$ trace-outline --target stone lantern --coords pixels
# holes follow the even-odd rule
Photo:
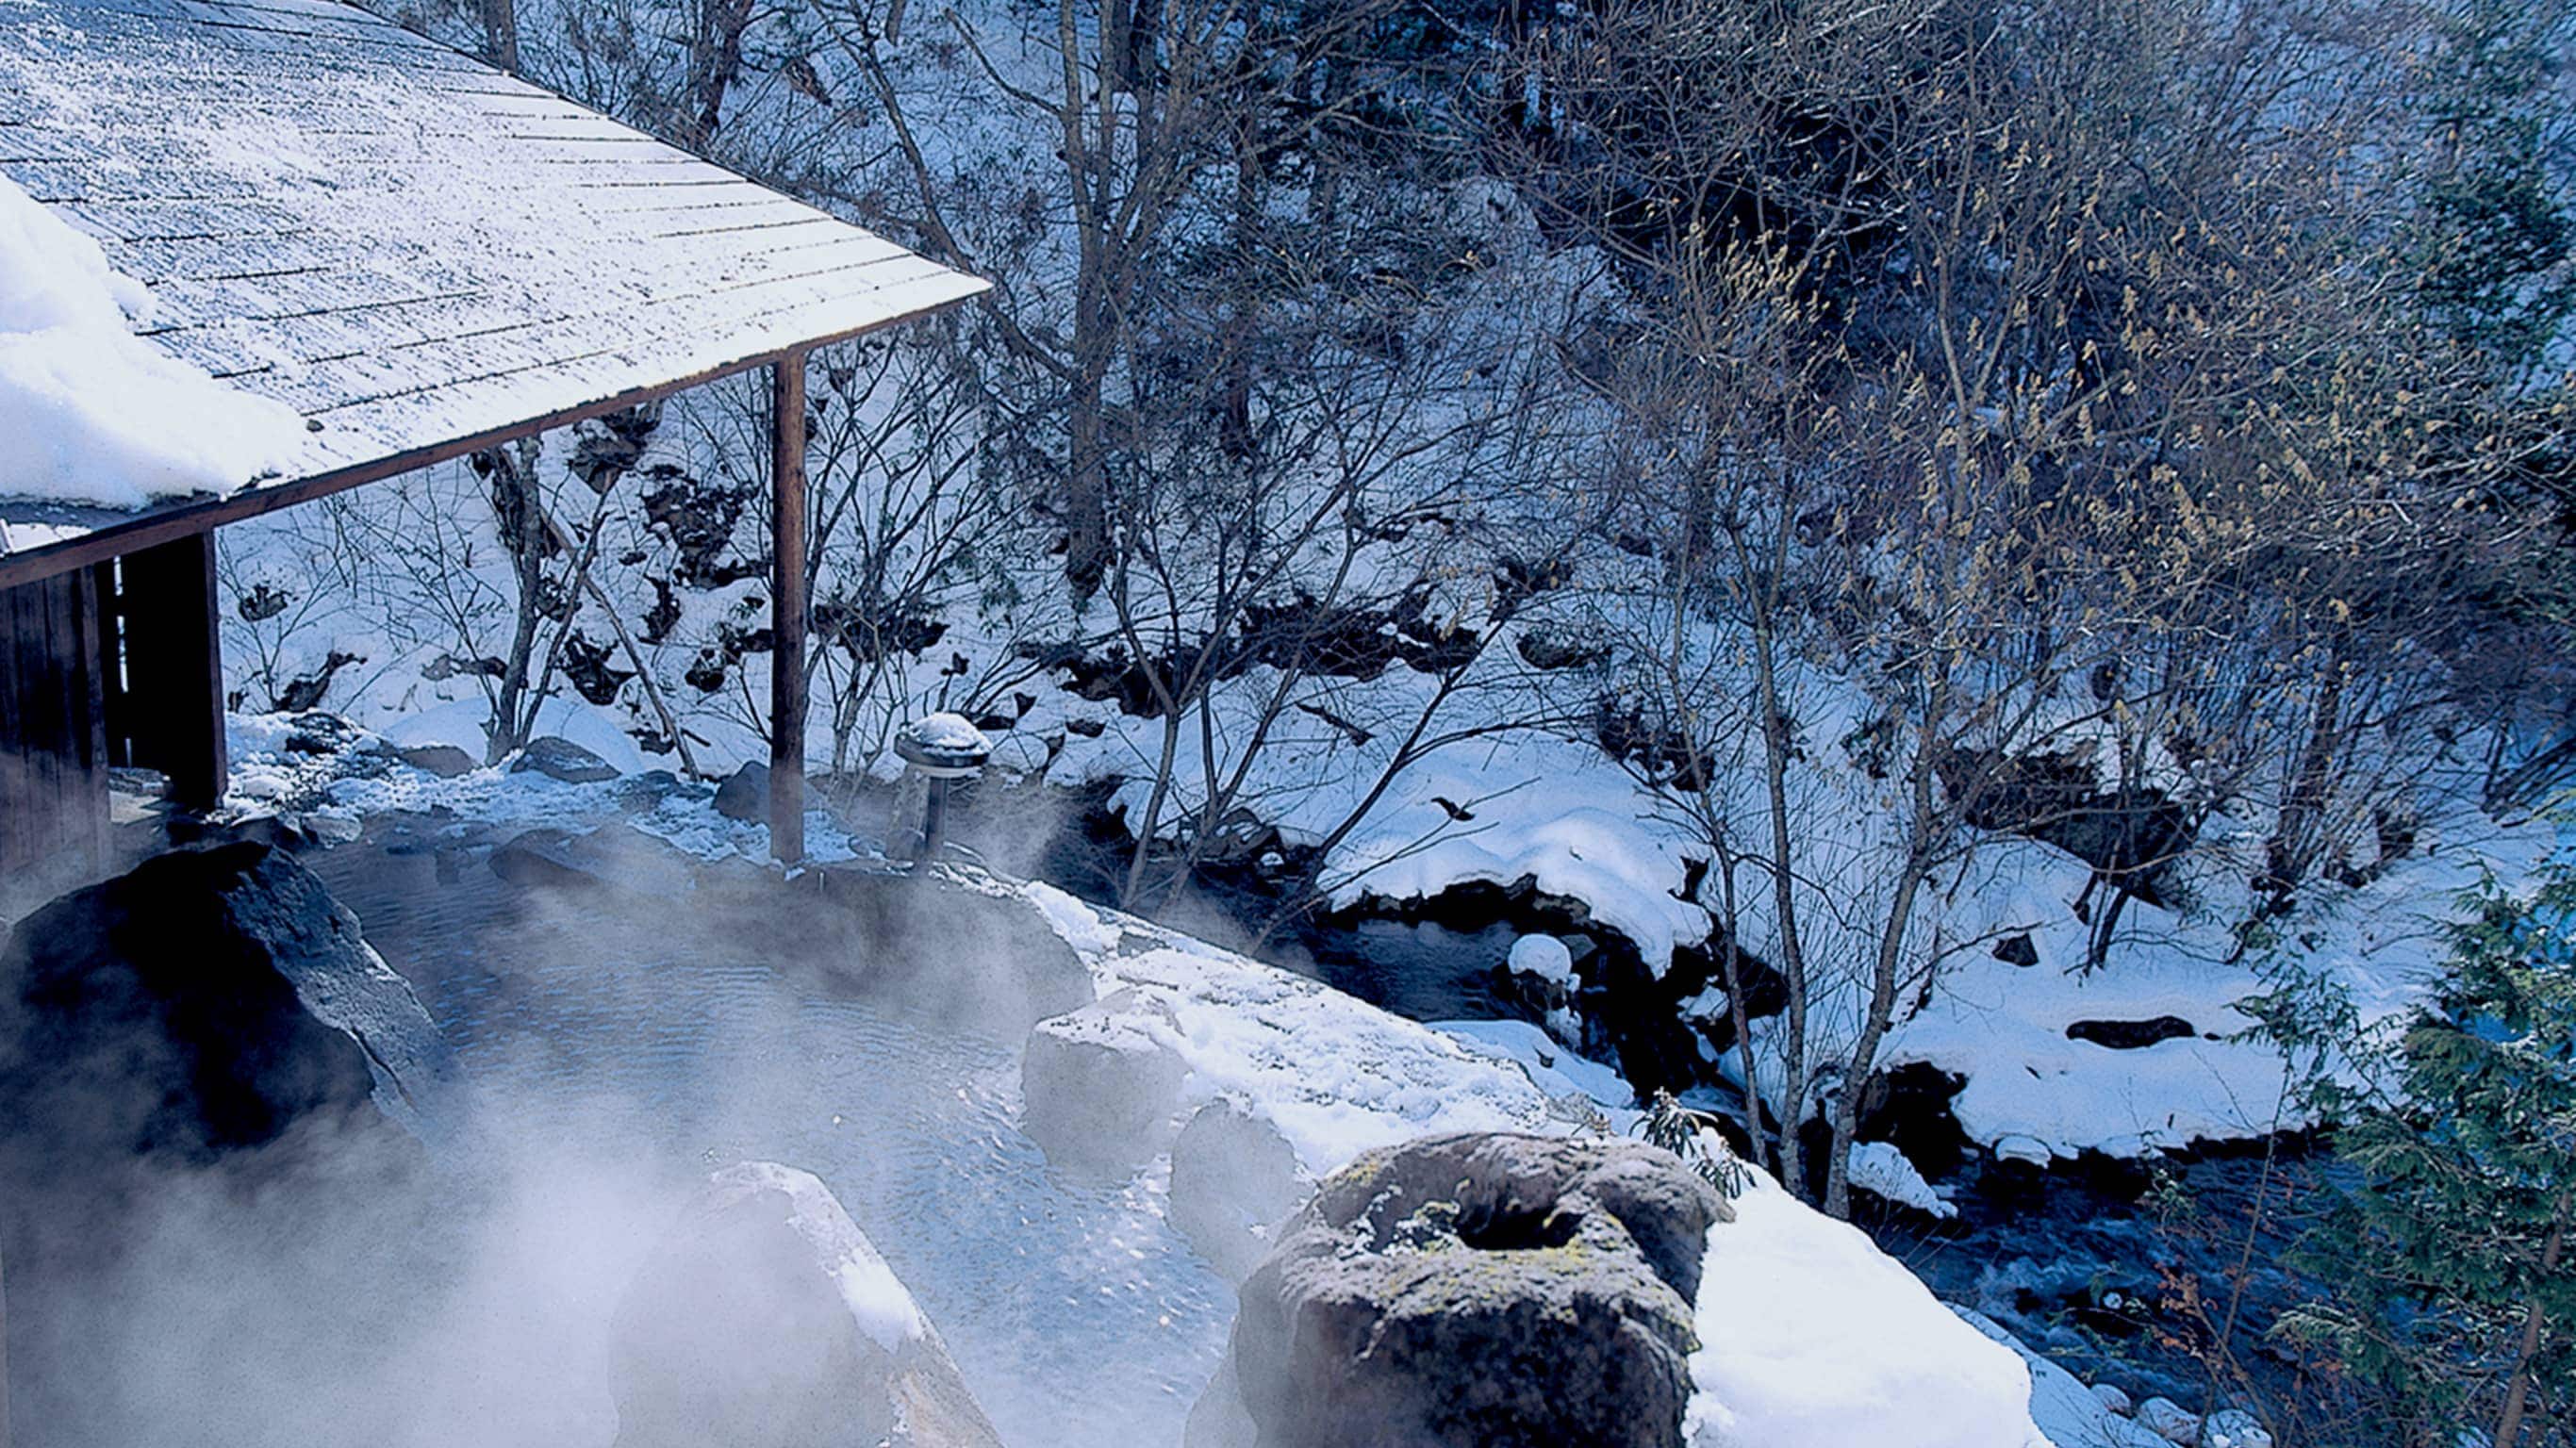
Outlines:
[[[943,846],[948,788],[952,780],[978,775],[993,751],[990,739],[961,714],[941,712],[905,724],[895,735],[893,747],[910,772],[921,776],[927,784],[923,824],[914,858],[925,861],[937,858]]]

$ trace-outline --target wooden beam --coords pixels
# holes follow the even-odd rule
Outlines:
[[[523,437],[664,398],[677,392],[766,365],[774,368],[790,354],[800,358],[810,349],[850,341],[887,327],[929,316],[957,303],[950,302],[809,341],[791,349],[772,350],[660,384],[634,388],[597,401],[557,410],[517,423],[310,476],[252,485],[227,496],[170,503],[105,521],[91,531],[40,546],[0,554],[0,588],[6,588],[131,553],[504,444]]]
[[[772,856],[785,864],[801,863],[804,855],[804,774],[807,701],[805,655],[808,617],[805,351],[793,350],[771,365],[772,423],[773,523],[771,744],[769,807]]]
[[[125,556],[120,561],[119,619],[124,642],[126,722],[134,765],[160,770],[169,780],[168,799],[190,810],[210,810],[220,802],[227,782],[228,760],[224,730],[225,697],[217,607],[213,534],[202,533]]]

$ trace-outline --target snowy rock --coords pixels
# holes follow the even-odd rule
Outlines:
[[[611,1368],[619,1420],[618,1448],[880,1448],[999,1448],[1000,1439],[964,1383],[944,1343],[882,1257],[823,1184],[807,1172],[755,1161],[720,1170],[638,1272],[614,1315]]]
[[[1312,1190],[1312,1179],[1304,1173],[1289,1142],[1267,1116],[1229,1095],[1204,1105],[1183,1128],[1171,1147],[1170,1220],[1222,1276],[1237,1283],[1250,1274],[1270,1248],[1277,1229]]]
[[[2033,1377],[2014,1352],[1938,1301],[1923,1283],[1858,1229],[1815,1212],[1757,1170],[1746,1169],[1747,1189],[1733,1201],[1734,1222],[1710,1232],[1695,1317],[1701,1347],[1693,1356],[1692,1448],[1848,1448],[1854,1444],[1907,1448],[2047,1448],[2048,1439],[2033,1420]],[[2082,1399],[2082,1388],[2060,1371],[2066,1390]]]
[[[264,843],[156,855],[128,874],[58,899],[18,923],[0,960],[0,1002],[23,1005],[0,1040],[0,1133],[17,1145],[43,1139],[47,1172],[149,1152],[192,1161],[270,1142],[300,1123],[371,1120],[370,1097],[418,1124],[452,1074],[445,1041],[411,989],[361,937],[358,921],[305,866]]]
[[[2115,1384],[2097,1383],[2090,1386],[2089,1391],[2108,1411],[2125,1417],[2135,1415],[2135,1405],[2129,1394]]]
[[[1573,980],[1573,963],[1571,953],[1559,938],[1546,935],[1525,935],[1516,940],[1508,956],[1508,969],[1517,974],[1534,976],[1562,987],[1571,987]]]
[[[2212,1414],[2202,1426],[2202,1448],[2273,1448],[2274,1438],[2251,1413],[2239,1408],[2227,1408]]]
[[[1038,1022],[1028,1037],[1022,1065],[1025,1131],[1058,1167],[1119,1177],[1136,1171],[1160,1151],[1179,1104],[1187,1067],[1167,1042],[1178,1033],[1177,1017],[1165,1004],[1127,988],[1071,1012]]]
[[[2196,1448],[2201,1438],[2201,1422],[2199,1416],[2183,1408],[2169,1399],[2159,1396],[2150,1398],[2138,1404],[2135,1415],[2136,1422],[2166,1441],[2187,1448]]]
[[[1690,1386],[1691,1308],[1710,1225],[1727,1220],[1728,1204],[1670,1154],[1631,1141],[1491,1134],[1437,1136],[1367,1154],[1330,1178],[1283,1230],[1281,1244],[1244,1285],[1229,1353],[1235,1388],[1260,1448],[1314,1448],[1363,1442],[1431,1446],[1577,1442],[1607,1448],[1680,1448]],[[1233,1410],[1221,1402],[1202,1413],[1211,1443]]]
[[[594,783],[616,778],[618,771],[593,751],[560,736],[543,736],[531,740],[519,757],[510,764],[510,772],[534,771],[566,783]]]
[[[1502,993],[1528,1015],[1547,1023],[1552,1034],[1569,1043],[1580,1040],[1580,1024],[1572,1009],[1576,985],[1573,954],[1561,938],[1544,934],[1527,934],[1515,940],[1502,971]]]
[[[714,798],[714,808],[727,818],[754,823],[767,823],[769,807],[769,766],[756,760],[746,763],[721,784]]]

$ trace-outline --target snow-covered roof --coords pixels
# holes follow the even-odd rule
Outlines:
[[[97,496],[0,498],[0,581],[33,576],[222,517],[278,506],[850,335],[973,295],[985,284],[366,13],[326,0],[0,0],[0,177],[100,244],[110,268],[150,293],[135,328],[179,361],[302,415],[309,429],[277,472],[138,511],[95,506]]]

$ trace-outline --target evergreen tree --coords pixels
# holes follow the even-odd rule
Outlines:
[[[2422,269],[2419,285],[2428,312],[2444,331],[2509,376],[2522,377],[2550,362],[2551,345],[2576,307],[2576,224],[2566,167],[2570,116],[2565,94],[2567,57],[2576,42],[2576,7],[2567,0],[2458,0],[2457,8],[2441,20],[2421,92],[2429,143],[2418,181],[2419,210],[2414,225]]]
[[[2322,1074],[2308,1092],[2351,1170],[2334,1209],[2302,1246],[2303,1266],[2334,1286],[2332,1298],[2284,1315],[2281,1332],[2330,1349],[2359,1384],[2383,1392],[2395,1428],[2412,1442],[2451,1448],[2472,1425],[2496,1448],[2568,1443],[2576,1432],[2576,1253],[2567,1240],[2576,1222],[2576,898],[2576,865],[2563,858],[2544,865],[2533,888],[2517,894],[2489,876],[2464,896],[2444,976],[2427,1004],[2361,1040],[2343,1070]]]

